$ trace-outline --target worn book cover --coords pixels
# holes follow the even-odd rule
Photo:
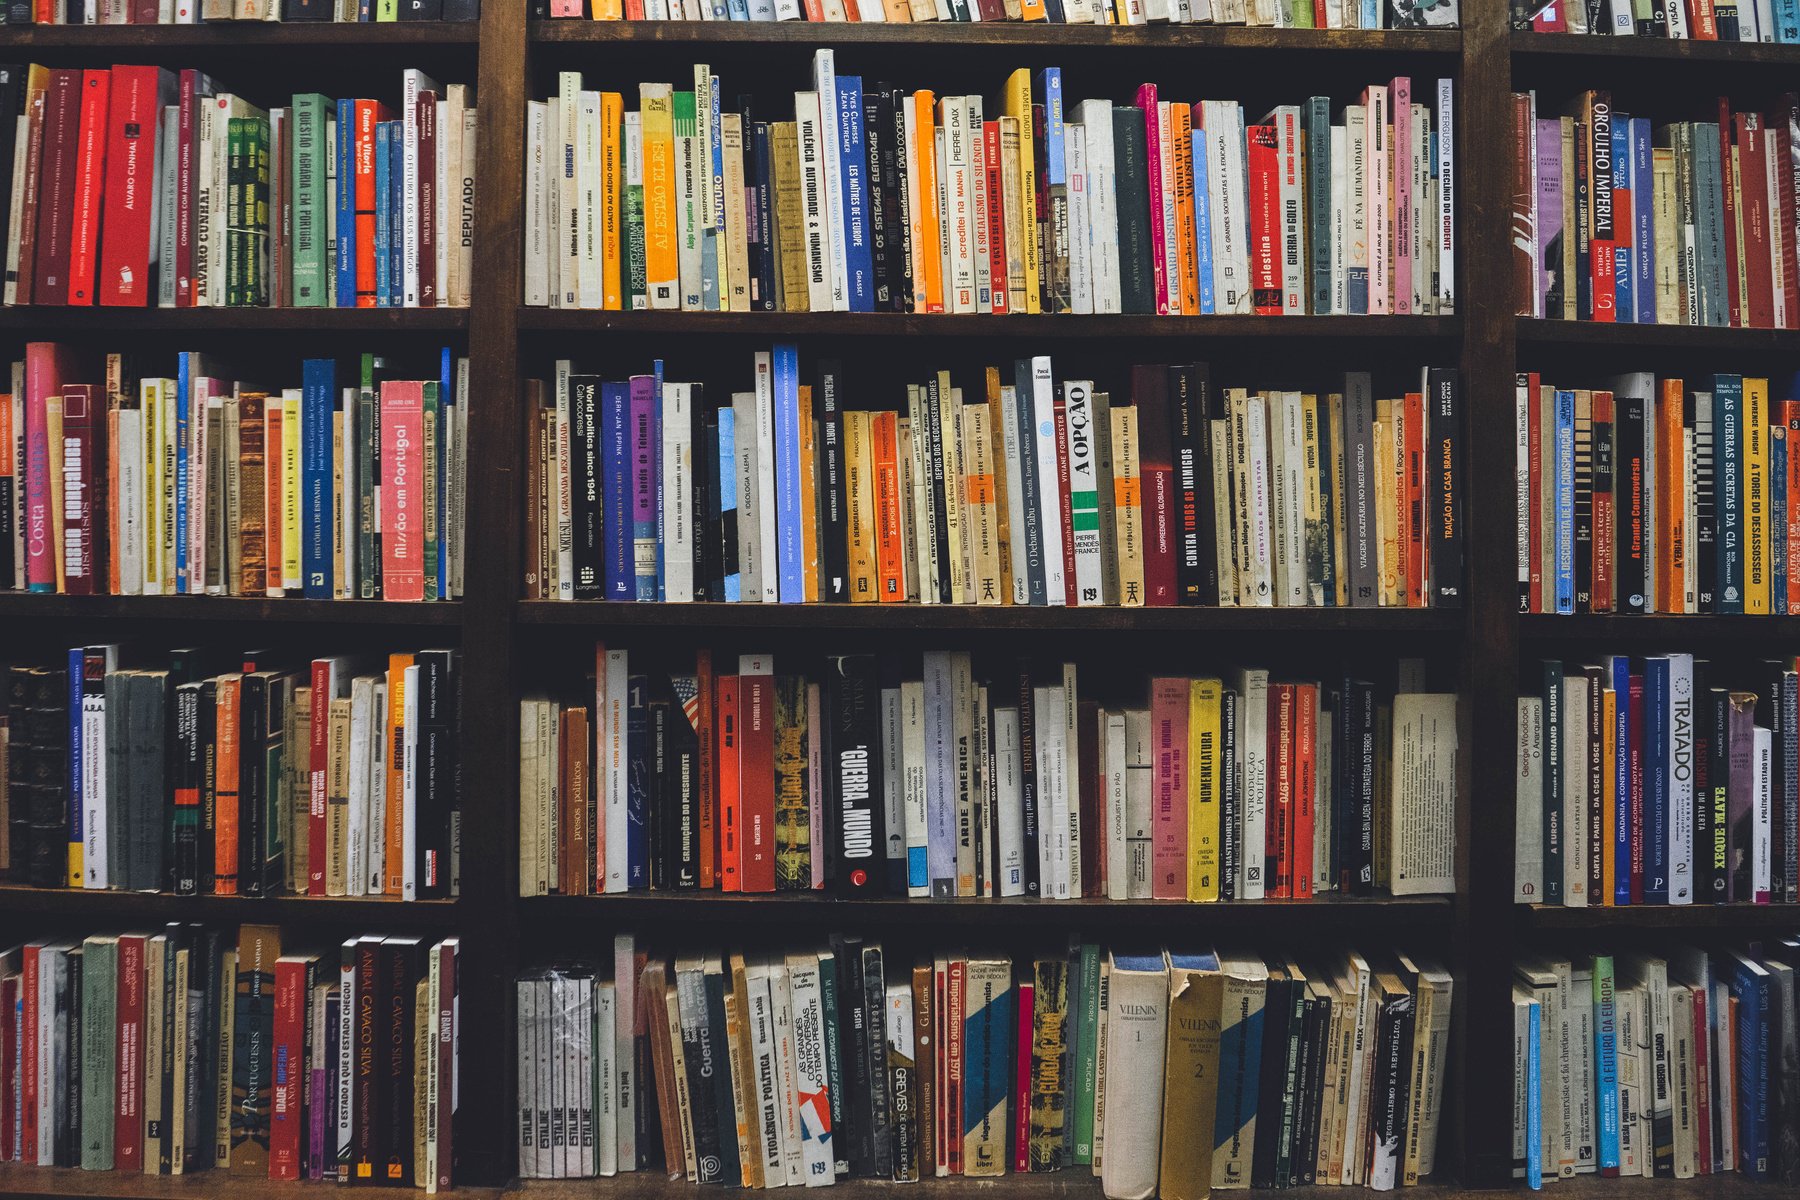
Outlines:
[[[1029,1161],[1032,1172],[1061,1170],[1064,1164],[1062,1129],[1066,1118],[1067,1089],[1063,1086],[1067,1064],[1066,1018],[1067,1014],[1067,959],[1059,957],[1038,959],[1034,964],[1035,988],[1033,1023]]]

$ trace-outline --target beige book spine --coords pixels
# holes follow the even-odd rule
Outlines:
[[[1105,1151],[1101,1174],[1104,1195],[1111,1200],[1147,1200],[1156,1194],[1163,1109],[1162,1100],[1168,991],[1166,971],[1123,971],[1113,960],[1109,976],[1107,1068],[1110,1079],[1132,1081],[1130,1086],[1108,1088],[1106,1111]]]
[[[733,312],[751,312],[750,272],[748,262],[748,236],[743,167],[743,136],[741,113],[722,113],[721,118],[721,147],[724,165],[726,255],[724,307]]]
[[[350,730],[354,702],[347,697],[331,699],[329,707],[327,740],[326,827],[327,862],[325,866],[326,895],[331,896],[347,895],[348,857]]]
[[[994,513],[994,543],[999,566],[1000,594],[999,604],[1012,604],[1013,582],[1010,550],[1012,533],[1009,516],[1009,489],[1012,485],[1004,466],[1004,448],[1000,441],[1004,429],[1003,394],[998,367],[989,366],[984,373],[987,402],[987,424]]]
[[[843,413],[844,449],[844,468],[846,477],[848,557],[850,598],[854,603],[873,603],[879,599],[875,565],[872,458],[870,440],[870,415],[867,411],[849,410]]]
[[[775,238],[781,270],[780,290],[782,312],[806,312],[810,309],[805,258],[805,225],[799,176],[800,166],[797,124],[790,121],[773,123],[770,127],[770,153],[775,186]]]
[[[190,1036],[189,1006],[184,1000],[190,995],[190,972],[192,968],[192,951],[184,949],[176,952],[175,975],[173,985],[177,1001],[173,1006],[174,1014],[173,1028],[165,1033],[178,1049],[177,1062],[172,1072],[173,1081],[171,1114],[169,1173],[177,1175],[184,1173],[184,1149],[186,1142],[187,1076],[183,1061]]]
[[[145,1013],[143,1025],[143,1061],[149,1078],[148,1064],[161,1062],[163,1040],[169,1034],[163,1023],[163,992],[169,984],[164,977],[164,943],[166,934],[146,941],[145,964]],[[150,1129],[153,1124],[160,1126],[162,1111],[161,1088],[146,1086],[141,1105],[143,1119],[141,1124],[144,1174],[155,1175],[160,1173],[156,1143],[151,1140]],[[217,1161],[226,1164],[229,1156],[229,1100],[221,1109],[224,1146]],[[222,1006],[230,1010],[235,1004]]]
[[[1252,557],[1249,482],[1250,473],[1248,428],[1249,414],[1248,396],[1245,389],[1228,389],[1228,447],[1230,454],[1234,496],[1233,511],[1238,572],[1238,605],[1247,607],[1256,605],[1256,574]]]
[[[915,502],[914,486],[917,475],[912,424],[909,418],[901,417],[896,420],[897,442],[897,463],[900,475],[900,496],[903,555],[903,573],[907,601],[919,601],[918,544],[918,515]]]
[[[972,404],[963,410],[969,534],[973,567],[974,601],[985,606],[1005,604],[1011,595],[1002,578],[1002,556],[999,549],[996,469],[990,409]]]
[[[750,1023],[753,1019],[750,1003],[746,961],[742,952],[732,952],[728,961],[731,978],[731,995],[737,1015],[737,1041],[732,1045],[734,1073],[734,1098],[737,1108],[740,1161],[745,1188],[762,1188],[764,1184],[763,1150],[764,1144],[756,1082],[754,1040]],[[728,1015],[728,1034],[731,1027]]]
[[[1159,1200],[1205,1200],[1211,1193],[1213,1139],[1194,1132],[1214,1128],[1218,1086],[1221,1017],[1224,979],[1220,973],[1170,969],[1168,980],[1167,1038],[1162,1103],[1162,1140],[1158,1192]]]
[[[1376,506],[1375,520],[1377,548],[1378,596],[1380,607],[1392,606],[1393,584],[1395,578],[1394,557],[1396,549],[1393,507],[1393,493],[1394,451],[1390,401],[1378,400],[1373,432],[1375,454]]]
[[[218,1069],[216,1078],[211,1081],[215,1132],[212,1167],[228,1166],[230,1155],[230,1115],[232,1091],[232,1048],[234,1043],[235,1003],[221,1005],[217,1053]],[[237,949],[233,947],[222,952],[220,968],[222,981],[235,992]]]
[[[1670,148],[1652,148],[1652,201],[1656,280],[1656,320],[1658,324],[1672,325],[1685,323],[1685,309],[1679,284],[1681,268],[1677,232],[1677,198],[1674,149]]]
[[[962,450],[960,389],[951,388],[949,371],[940,371],[938,375],[939,413],[942,442],[947,543],[952,561],[938,565],[940,570],[949,572],[951,581],[950,602],[954,604],[971,603],[967,566],[968,560],[965,528],[963,483],[965,474]]]
[[[427,1122],[430,1100],[429,1079],[437,1059],[432,1032],[435,1024],[431,1006],[430,973],[417,981],[413,1001],[414,1026],[413,1127],[412,1153],[414,1168],[414,1178],[422,1188],[428,1178],[435,1184],[435,1175],[426,1170],[426,1147],[430,1133]]]
[[[1142,546],[1142,511],[1137,410],[1134,406],[1119,406],[1111,411],[1114,465],[1114,501],[1119,579],[1119,602],[1123,607],[1143,606],[1145,585]]]
[[[1321,607],[1324,603],[1324,585],[1323,564],[1325,531],[1323,527],[1322,486],[1328,488],[1329,480],[1322,469],[1320,454],[1319,422],[1320,412],[1316,395],[1308,393],[1302,396],[1301,405],[1304,488],[1304,554],[1307,602],[1310,606]]]
[[[1327,410],[1332,450],[1329,464],[1333,522],[1331,533],[1335,581],[1335,604],[1340,608],[1349,606],[1348,514],[1345,507],[1347,451],[1345,447],[1342,393],[1330,393],[1327,398]]]
[[[660,999],[670,1042],[669,1062],[673,1085],[674,1113],[678,1125],[684,1172],[688,1183],[698,1183],[698,1169],[692,1123],[692,1099],[689,1091],[680,1021],[677,990],[673,987],[664,986]],[[671,1178],[676,1172],[671,1167]]]

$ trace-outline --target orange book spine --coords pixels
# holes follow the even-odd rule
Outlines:
[[[718,715],[719,771],[718,805],[720,816],[720,888],[726,892],[741,892],[741,813],[739,801],[740,752],[738,718],[739,676],[719,676],[717,683]]]
[[[900,477],[898,447],[898,414],[892,410],[872,414],[871,435],[875,492],[876,539],[879,601],[885,603],[900,603],[906,600],[904,573],[904,538],[901,523]]]
[[[376,238],[377,218],[375,147],[377,125],[390,119],[386,106],[376,101],[358,100],[354,103],[355,130],[352,190],[356,249],[355,278],[356,303],[358,307],[374,307],[378,306]]]
[[[1405,472],[1406,494],[1403,501],[1406,567],[1405,585],[1406,589],[1405,606],[1424,607],[1425,548],[1423,534],[1423,434],[1424,416],[1423,393],[1406,393],[1405,432]]]
[[[716,733],[716,684],[709,649],[696,649],[696,731],[698,735],[698,794],[702,799],[699,807],[698,836],[699,880],[701,888],[718,887],[718,825],[716,808],[718,751]]]
[[[915,250],[914,261],[923,265],[927,313],[944,312],[944,286],[941,252],[941,223],[937,177],[935,97],[931,91],[918,91],[913,96],[916,125],[916,155],[913,167],[918,181],[923,245]]]
[[[401,895],[404,887],[404,829],[407,800],[404,789],[405,717],[405,670],[415,662],[412,654],[390,654],[387,683],[388,712],[384,758],[387,768],[384,877],[388,894]]]
[[[1195,315],[1200,312],[1195,216],[1194,172],[1192,138],[1192,111],[1188,105],[1178,104],[1169,107],[1171,112],[1177,219],[1177,265],[1182,314]]]
[[[214,893],[221,895],[238,895],[239,797],[240,759],[241,675],[230,674],[219,677],[216,688]]]
[[[1021,0],[1021,19],[1027,22],[1048,20],[1047,8],[1043,0]]]
[[[801,549],[804,600],[809,604],[819,601],[819,542],[817,496],[817,422],[814,416],[810,385],[799,385],[798,390],[798,422],[800,449],[802,538]]]
[[[1656,598],[1658,610],[1678,614],[1684,611],[1687,534],[1685,523],[1684,385],[1682,379],[1665,379],[1662,384],[1663,392],[1656,414],[1658,423],[1656,468],[1658,544],[1655,548]]]

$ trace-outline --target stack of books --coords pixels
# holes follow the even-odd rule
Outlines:
[[[1217,0],[1009,0],[658,0],[537,0],[533,0],[533,18],[590,18],[594,20],[635,20],[871,22],[990,22],[1013,21],[1103,25],[1208,24],[1317,29],[1453,28],[1459,23],[1456,0],[1423,4],[1402,0],[1383,5],[1377,0]]]
[[[1520,698],[1516,895],[1517,901],[1580,906],[1717,903],[1800,903],[1800,677],[1793,657],[1720,664],[1684,653],[1604,656],[1596,666],[1544,659],[1540,689]]]
[[[1800,612],[1800,452],[1800,376],[1773,380],[1724,373],[1698,379],[1690,390],[1682,379],[1637,372],[1610,377],[1601,389],[1559,389],[1532,373],[1516,376],[1517,537],[1520,613],[1726,614],[1781,615]]]
[[[577,1179],[654,1168],[695,1183],[754,1188],[821,1186],[860,1178],[907,1182],[958,1175],[978,1178],[1071,1169],[1093,1173],[1109,1200],[1175,1200],[1221,1190],[1327,1184],[1389,1190],[1432,1174],[1451,1021],[1453,978],[1435,960],[1403,950],[1371,954],[1336,946],[1302,954],[1210,946],[1102,945],[1077,933],[1048,953],[937,945],[903,950],[836,932],[818,943],[773,948],[647,947],[630,933],[616,936],[612,963],[579,962],[525,972],[517,982],[520,1176]]]
[[[1291,679],[1251,666],[1207,676],[1137,677],[1102,704],[1078,681],[1078,664],[944,651],[793,658],[751,653],[715,665],[708,649],[676,670],[645,671],[646,657],[597,645],[590,700],[529,696],[521,702],[520,894],[613,894],[644,888],[763,892],[828,889],[847,896],[1099,898],[1207,901],[1453,891],[1456,696],[1424,692],[1423,661],[1406,659],[1377,673]]]
[[[525,224],[525,303],[563,308],[810,312],[1448,315],[1454,311],[1453,82],[1446,78],[1421,95],[1405,75],[1368,86],[1345,105],[1321,95],[1270,109],[1250,122],[1238,101],[1169,102],[1148,82],[1125,107],[1100,98],[1065,104],[1061,69],[1013,72],[995,112],[977,95],[943,96],[837,74],[832,49],[818,49],[807,89],[793,94],[792,120],[773,120],[788,104],[761,108],[746,93],[727,103],[719,77],[697,63],[690,92],[666,83],[640,83],[638,111],[626,111],[621,93],[585,90],[580,72],[562,72],[559,95],[528,105]]]
[[[1614,110],[1608,91],[1578,92],[1558,117],[1541,118],[1536,92],[1513,94],[1518,156],[1514,183],[1513,256],[1517,315],[1553,319],[1800,330],[1800,222],[1795,204],[1800,188],[1790,164],[1800,152],[1800,95],[1789,91],[1768,113],[1732,112],[1729,98],[1718,98],[1717,121],[1654,123]]]
[[[1734,1171],[1751,1180],[1791,1182],[1800,1163],[1791,1097],[1796,1079],[1796,969],[1800,967],[1800,940],[1789,934],[1746,943],[1530,953],[1513,961],[1513,1175],[1537,1189],[1544,1182],[1584,1175],[1685,1179]]]
[[[1420,369],[1414,390],[1376,400],[1369,372],[1345,372],[1338,392],[1257,391],[1217,386],[1206,362],[1133,366],[1126,395],[1098,389],[1094,380],[1059,379],[1047,355],[986,369],[979,389],[954,387],[951,371],[921,372],[917,382],[848,383],[838,360],[819,361],[814,385],[802,385],[797,346],[754,354],[751,390],[708,400],[704,384],[667,382],[660,359],[649,373],[611,382],[558,361],[554,383],[528,382],[524,584],[526,598],[644,601],[921,603],[1054,606],[1461,607],[1463,568],[1463,418],[1455,369]]]
[[[1591,1],[1569,5],[1529,0],[1511,0],[1512,29],[1522,32],[1563,32],[1683,40],[1800,44],[1800,13],[1779,0],[1747,0],[1742,4],[1720,0],[1678,0],[1665,4],[1632,3],[1626,0]]]
[[[338,948],[284,949],[281,929],[254,924],[228,931],[171,923],[161,932],[100,933],[83,938],[44,938],[0,952],[0,1089],[7,1098],[9,1119],[0,1124],[0,1161],[165,1176],[217,1170],[236,1177],[447,1189],[453,1185],[459,1011],[456,937],[428,945],[416,937],[351,936]]]
[[[148,377],[127,355],[109,355],[103,372],[57,343],[30,343],[24,361],[12,364],[12,392],[0,398],[0,587],[69,594],[258,596],[415,601],[461,598],[464,562],[469,360],[441,351],[436,379],[403,380],[383,357],[367,353],[341,370],[333,358],[302,361],[298,386],[276,390],[242,378],[210,354],[176,354],[173,377]]]
[[[271,651],[176,650],[134,670],[131,651],[111,644],[70,648],[64,664],[10,667],[5,757],[17,769],[0,788],[0,831],[10,878],[35,885],[178,894],[444,897],[458,894],[460,652],[451,649],[392,654],[384,663],[341,654],[298,665]]]
[[[0,64],[0,195],[7,195],[5,304],[185,307],[465,307],[469,304],[474,191],[476,113],[468,85],[442,86],[419,70],[403,70],[396,110],[385,101],[293,94],[284,106],[260,107],[198,70],[123,65],[87,70]]]

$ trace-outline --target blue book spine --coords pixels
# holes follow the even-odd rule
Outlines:
[[[1615,881],[1614,904],[1622,907],[1630,904],[1630,855],[1631,843],[1630,786],[1630,707],[1629,703],[1630,671],[1628,656],[1612,656],[1610,664],[1613,689],[1615,693],[1615,720],[1612,734],[1615,744],[1615,762],[1614,835],[1612,851],[1615,863]]]
[[[1361,7],[1361,19],[1359,27],[1363,29],[1381,29],[1385,27],[1381,18],[1381,0],[1362,0]]]
[[[712,310],[729,309],[730,305],[725,293],[726,255],[728,254],[724,173],[724,157],[722,143],[722,99],[718,76],[712,76],[710,87],[710,110],[708,115],[711,159],[710,167],[713,184],[711,191],[712,205],[709,240],[712,244],[710,252],[714,260],[713,273]]]
[[[602,382],[602,406],[603,512],[611,516],[604,521],[604,576],[605,598],[614,601],[630,601],[636,599],[636,583],[632,549],[632,524],[628,517],[631,512],[630,384],[624,382]]]
[[[301,425],[301,501],[300,512],[304,595],[309,599],[332,599],[334,594],[333,553],[334,549],[332,436],[335,383],[335,359],[304,359],[302,372]]]
[[[630,675],[627,688],[626,741],[627,772],[626,827],[626,881],[628,889],[648,888],[650,884],[647,821],[649,802],[651,754],[647,699],[649,681],[647,676]]]
[[[779,344],[773,348],[772,361],[775,442],[779,599],[783,604],[804,602],[804,573],[802,551],[801,481],[797,345]]]
[[[727,6],[729,19],[735,21],[749,21],[750,15],[747,0],[728,0]]]
[[[1800,43],[1800,0],[1774,0],[1774,14],[1776,25],[1776,40],[1783,44],[1793,44]]]
[[[1199,294],[1202,314],[1214,314],[1215,300],[1213,289],[1213,253],[1206,141],[1204,131],[1197,129],[1192,135],[1192,159],[1194,166],[1194,187]]]
[[[1641,323],[1656,323],[1656,261],[1654,222],[1654,177],[1651,138],[1651,121],[1646,118],[1634,118],[1629,121],[1634,185],[1632,194],[1635,261],[1634,295],[1636,299],[1636,322]],[[1641,187],[1635,180],[1643,180]]]
[[[849,312],[873,312],[875,291],[868,207],[869,202],[862,88],[861,77],[839,75],[837,80],[841,176],[841,196],[847,260]]]
[[[404,305],[404,203],[404,169],[403,121],[396,120],[389,123],[389,177],[390,185],[387,200],[389,208],[389,234],[390,280],[389,306],[398,308]]]
[[[190,455],[189,410],[192,385],[193,355],[185,352],[177,355],[178,374],[176,403],[175,492],[175,531],[176,589],[178,593],[188,593],[188,528],[189,482],[188,462]]]
[[[455,420],[456,406],[454,360],[451,348],[443,347],[440,354],[439,433],[436,442],[438,468],[436,502],[438,536],[436,541],[437,551],[438,598],[450,599],[448,586],[450,557],[449,527],[450,483],[450,440],[445,434]]]
[[[1756,1180],[1767,1179],[1769,1166],[1769,1145],[1768,1134],[1770,1045],[1768,1013],[1770,996],[1768,977],[1739,964],[1731,990],[1739,1002],[1737,1080],[1740,1133],[1739,1172]]]
[[[1785,430],[1778,415],[1771,418],[1769,433],[1769,507],[1772,615],[1787,615],[1787,525],[1786,516],[1788,509],[1787,476],[1790,448]]]
[[[718,470],[721,528],[730,548],[726,561],[733,566],[737,565],[738,478],[738,468],[736,459],[735,411],[728,406],[721,406],[718,412],[719,459]],[[741,600],[741,573],[733,569],[724,576],[725,600],[735,602]]]
[[[651,473],[653,481],[655,513],[655,590],[653,599],[659,602],[666,600],[664,481],[661,468],[663,436],[664,382],[664,362],[660,358],[653,361],[654,387],[650,451]]]
[[[1596,955],[1593,964],[1593,998],[1595,1041],[1595,1060],[1598,1096],[1598,1133],[1599,1165],[1603,1173],[1609,1169],[1616,1172],[1620,1165],[1617,1022],[1614,963],[1611,956]]]
[[[1670,697],[1670,665],[1668,657],[1656,656],[1645,659],[1644,694],[1644,779],[1643,786],[1644,900],[1646,904],[1669,904],[1669,834],[1670,800],[1668,745],[1668,728]]]
[[[1527,1161],[1526,1176],[1529,1185],[1534,1191],[1542,1188],[1542,1116],[1541,1007],[1535,1002],[1529,1006],[1527,1045],[1526,1132]]]
[[[657,384],[654,376],[634,376],[631,381],[630,417],[628,426],[630,487],[631,491],[629,511],[632,515],[632,568],[634,572],[633,595],[637,601],[652,602],[656,600],[656,549],[658,530],[656,495],[657,451],[654,390]]]
[[[1045,109],[1046,131],[1044,145],[1046,156],[1045,169],[1049,186],[1066,185],[1067,177],[1064,138],[1064,98],[1060,68],[1048,67],[1038,73],[1038,89],[1043,99]]]
[[[1630,152],[1628,121],[1616,120],[1611,122],[1614,174],[1614,277],[1615,322],[1634,323],[1633,291],[1635,246],[1635,223],[1630,213],[1618,211],[1619,188],[1630,189],[1630,195],[1635,196],[1634,164]]]
[[[1574,610],[1574,421],[1575,398],[1573,391],[1557,391],[1556,396],[1556,520],[1555,525],[1556,601],[1558,614],[1571,614]]]
[[[1012,1060],[1006,1048],[1014,1033],[1013,1008],[1014,991],[1008,987],[983,1004],[974,997],[972,988],[964,1024],[964,1047],[990,1047],[991,1052],[977,1054],[972,1048],[968,1058],[969,1073],[965,1084],[959,1136],[965,1137],[995,1119],[996,1111],[1004,1121],[1009,1096],[1008,1071]],[[1071,989],[1071,1017],[1073,1012],[1074,993]]]
[[[1743,445],[1742,376],[1714,375],[1716,505],[1717,519],[1718,611],[1722,614],[1743,614],[1745,610],[1744,582]]]
[[[355,270],[357,257],[355,246],[356,215],[354,206],[355,180],[355,99],[337,100],[336,130],[336,195],[332,199],[336,207],[336,307],[353,308],[357,306]]]
[[[82,865],[79,860],[85,843],[84,835],[83,748],[82,732],[85,647],[72,647],[67,651],[68,789],[69,860],[64,872],[71,886],[82,886]],[[105,753],[104,746],[95,748],[98,753]]]
[[[376,197],[375,218],[376,303],[378,307],[390,307],[389,208],[384,201],[391,191],[389,176],[390,168],[388,151],[391,122],[378,122],[375,127],[374,150],[374,166]]]
[[[1230,1153],[1231,1144],[1237,1140],[1257,1111],[1260,1071],[1260,1051],[1263,1040],[1264,1008],[1259,1008],[1233,1023],[1224,1024],[1221,1035],[1218,1078],[1224,1083],[1217,1100],[1214,1123],[1215,1154]]]
[[[1044,562],[1043,537],[1040,527],[1042,504],[1036,454],[1025,450],[1033,444],[1032,432],[1037,426],[1029,360],[1020,360],[1016,367],[1015,406],[1021,447],[1019,481],[1023,499],[1025,528],[1013,536],[1024,538],[1030,605],[1047,606],[1047,581]]]

